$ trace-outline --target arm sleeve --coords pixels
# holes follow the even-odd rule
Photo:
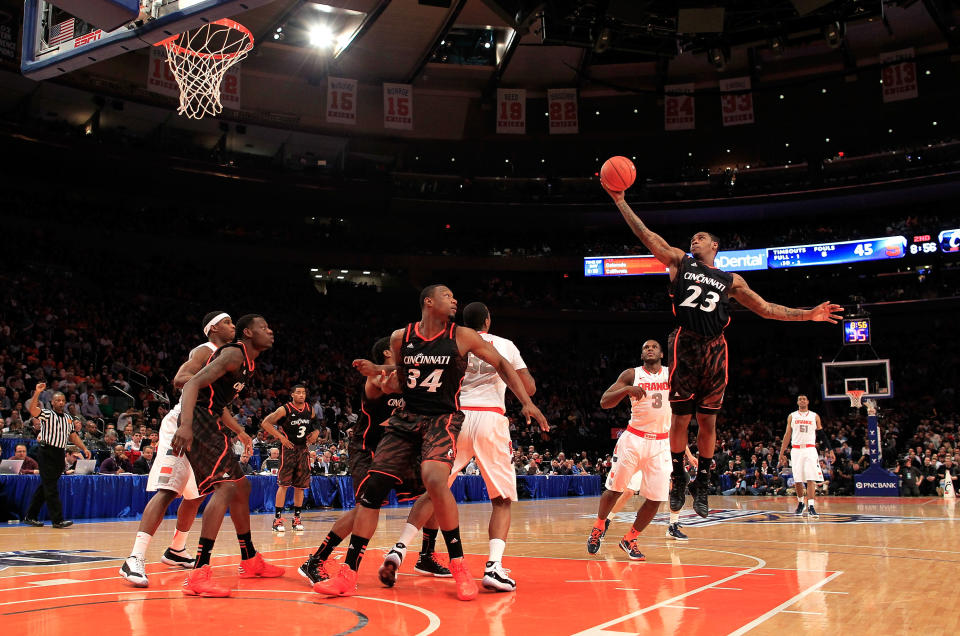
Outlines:
[[[39,422],[44,424],[49,422],[51,417],[51,411],[43,407],[40,414],[36,418]]]

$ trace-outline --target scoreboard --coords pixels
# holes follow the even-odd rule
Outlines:
[[[871,332],[870,319],[866,317],[857,317],[853,318],[846,318],[842,320],[843,345],[858,345],[871,343]]]
[[[818,265],[828,265],[900,258],[905,257],[907,241],[903,236],[890,237],[852,241],[772,248],[768,248],[768,267],[772,269]]]

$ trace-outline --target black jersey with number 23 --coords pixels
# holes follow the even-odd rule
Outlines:
[[[450,322],[437,334],[428,340],[419,333],[418,323],[410,323],[405,330],[400,353],[400,378],[406,411],[426,415],[452,413],[459,410],[459,394],[467,363],[466,357],[460,355],[456,339],[456,324]]]
[[[721,335],[730,321],[728,293],[733,281],[733,274],[704,265],[686,254],[678,269],[677,274],[670,287],[673,310],[680,328],[689,330],[705,337],[715,337]]]

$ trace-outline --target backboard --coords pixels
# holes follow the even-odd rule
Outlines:
[[[893,386],[890,374],[890,364],[889,359],[877,359],[836,362],[826,362],[822,364],[822,395],[825,400],[849,400],[846,391],[855,389],[865,391],[862,399],[884,399],[893,397]]]
[[[53,77],[130,51],[148,46],[175,35],[221,18],[226,18],[270,3],[274,0],[142,0],[140,19],[108,32],[87,23],[44,0],[25,0],[21,71],[25,76],[38,80]]]

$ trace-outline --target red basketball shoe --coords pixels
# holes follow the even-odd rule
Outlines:
[[[238,569],[240,578],[253,578],[257,577],[268,578],[274,578],[282,576],[286,572],[284,568],[276,566],[264,560],[261,554],[257,553],[253,558],[241,561]]]
[[[478,593],[478,586],[468,570],[463,557],[450,560],[449,568],[456,583],[457,591],[457,596],[459,600],[467,601],[475,599]]]
[[[231,594],[231,590],[216,583],[213,579],[212,569],[209,565],[205,565],[200,568],[192,570],[188,573],[182,587],[182,592],[186,595],[208,597],[229,597]]]
[[[352,569],[344,563],[341,567],[336,577],[316,583],[313,587],[314,592],[330,596],[351,596],[356,592],[357,586],[358,572]]]

